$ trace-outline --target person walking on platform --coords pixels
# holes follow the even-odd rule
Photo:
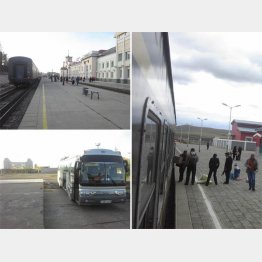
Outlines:
[[[192,173],[191,184],[194,185],[196,172],[196,167],[198,160],[199,160],[194,148],[193,147],[190,151],[187,161],[187,167],[186,180],[185,185],[188,185],[190,177],[191,171]]]
[[[237,158],[235,159],[240,161],[241,160],[242,148],[240,145],[238,148],[238,152],[236,157]]]
[[[209,140],[207,143],[207,151],[209,148]]]
[[[233,151],[233,160],[235,160],[237,153],[237,146],[234,146]]]
[[[214,181],[216,185],[218,184],[217,181],[217,175],[216,177],[217,170],[220,164],[219,158],[217,158],[217,154],[213,154],[213,156],[214,157],[210,158],[209,165],[209,172],[208,177],[206,182],[206,186],[210,185],[209,184],[210,179],[211,179],[212,174],[213,172]]]
[[[226,161],[225,162],[223,174],[225,174],[226,178],[226,182],[225,180],[224,184],[229,184],[230,173],[232,169],[233,160],[229,152],[227,152],[225,153],[226,159]]]
[[[182,182],[183,180],[184,172],[186,168],[186,164],[188,155],[187,154],[187,150],[183,150],[185,151],[180,155],[180,157],[182,161],[178,164],[179,166],[179,178],[178,182]]]
[[[77,75],[76,80],[76,84],[78,87],[79,81],[79,77]]]
[[[248,179],[249,185],[249,190],[255,191],[255,178],[256,172],[258,169],[258,163],[256,159],[254,154],[251,154],[250,158],[246,161],[245,165],[247,168]]]

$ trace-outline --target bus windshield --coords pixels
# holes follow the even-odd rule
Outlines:
[[[100,185],[106,186],[121,185],[125,185],[125,174],[124,167],[122,163],[110,162],[82,162],[81,166],[80,179],[80,184],[84,186],[85,185],[92,185],[96,186],[97,185],[102,186]]]

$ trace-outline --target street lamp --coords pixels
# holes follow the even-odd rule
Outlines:
[[[189,147],[189,143],[190,129],[190,124],[188,124],[188,132],[187,145],[187,149]]]
[[[182,143],[182,124],[180,127],[181,134],[180,139],[180,143]]]
[[[201,129],[199,143],[199,151],[200,153],[200,149],[202,137],[202,133],[203,121],[208,119],[206,118],[202,119],[198,117],[197,120],[198,118],[201,122]]]
[[[229,151],[229,141],[231,134],[231,130],[230,132],[231,127],[230,129],[231,125],[231,118],[232,110],[233,108],[241,106],[241,105],[230,106],[225,103],[222,103],[222,105],[223,105],[230,108],[230,116],[229,120],[228,133],[228,140],[227,147],[227,151]]]

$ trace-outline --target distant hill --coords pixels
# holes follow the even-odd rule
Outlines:
[[[176,126],[176,133],[175,138],[180,141],[181,137],[181,128],[182,130],[182,142],[183,142],[187,143],[188,137],[188,132],[189,134],[189,138],[191,143],[198,143],[200,136],[201,131],[201,127],[188,125],[179,125],[181,126]],[[223,138],[225,139],[227,138],[228,130],[211,128],[203,127],[202,130],[202,143],[206,143],[206,142],[211,140],[215,137]],[[189,129],[190,127],[190,131],[189,133]]]

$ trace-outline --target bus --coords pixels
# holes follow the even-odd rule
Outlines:
[[[61,159],[58,169],[57,181],[59,186],[66,191],[70,199],[80,205],[105,204],[124,202],[126,201],[126,176],[125,174],[128,168],[127,160],[123,160],[120,152],[107,149],[89,149],[91,150],[86,150],[82,156],[65,157]]]

